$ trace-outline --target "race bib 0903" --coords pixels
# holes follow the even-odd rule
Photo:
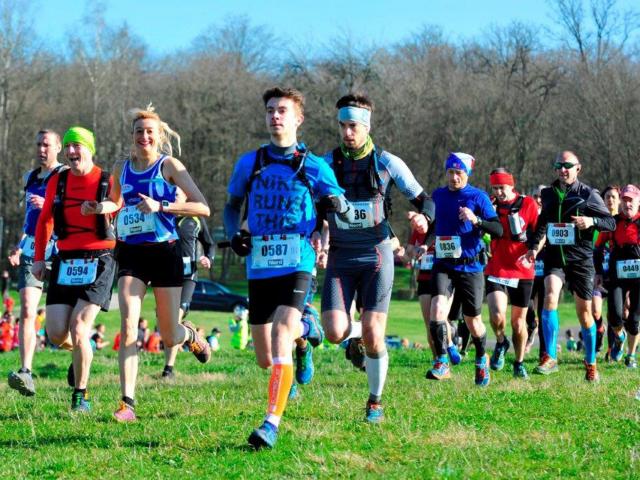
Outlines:
[[[155,231],[155,213],[145,213],[141,212],[134,206],[126,206],[118,213],[117,220],[117,228],[118,238],[125,238],[129,236],[139,234],[151,232]]]
[[[77,259],[61,260],[60,265],[57,284],[61,285],[72,286],[88,285],[91,284],[95,281],[97,273],[98,259],[94,258],[95,259]]]
[[[548,223],[547,236],[548,240],[551,245],[575,245],[575,224],[569,223]]]
[[[447,258],[460,258],[462,254],[461,242],[461,238],[458,236],[437,236],[435,244],[436,248],[436,258],[440,259]]]
[[[286,268],[295,267],[300,263],[301,251],[301,238],[299,234],[285,234],[281,235],[252,236],[251,267],[254,269],[277,268]]]

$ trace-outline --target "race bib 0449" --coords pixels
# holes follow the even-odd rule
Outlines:
[[[95,259],[77,259],[61,260],[58,277],[57,281],[59,285],[74,286],[87,285],[91,284],[95,281],[97,273],[98,259],[94,258]]]
[[[630,260],[620,260],[616,262],[616,266],[617,276],[620,279],[635,279],[640,278],[640,259],[632,259]]]
[[[547,236],[548,240],[551,245],[575,245],[575,224],[569,223],[548,223]]]
[[[435,244],[436,248],[436,258],[440,259],[447,258],[460,258],[462,254],[461,242],[461,238],[458,236],[437,236]]]
[[[281,235],[252,236],[251,267],[254,269],[277,268],[286,268],[295,267],[300,263],[301,253],[301,238],[299,234],[285,234]]]
[[[118,238],[122,239],[127,237],[133,235],[151,232],[155,231],[155,213],[145,213],[141,212],[134,206],[126,206],[118,213],[117,220],[117,226]]]

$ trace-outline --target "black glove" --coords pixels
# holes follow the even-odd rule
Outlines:
[[[232,249],[238,256],[243,257],[248,256],[251,251],[251,237],[250,233],[245,230],[241,230],[236,232],[231,239],[230,244]]]

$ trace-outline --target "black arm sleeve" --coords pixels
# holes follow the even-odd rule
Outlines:
[[[207,225],[203,218],[201,221],[201,228],[198,235],[198,239],[202,245],[204,253],[212,262],[215,257],[215,245],[211,236]]]
[[[430,224],[432,223],[435,218],[435,204],[431,198],[423,191],[418,195],[418,196],[410,201],[418,210],[421,214],[425,216]]]
[[[241,211],[244,200],[245,199],[241,197],[229,196],[227,203],[225,205],[223,213],[223,220],[225,231],[227,238],[231,238],[240,228],[241,220]]]
[[[597,190],[593,189],[590,193],[587,203],[586,214],[594,218],[594,228],[599,231],[614,231],[616,227],[616,222],[612,215],[609,212],[602,198]]]
[[[493,237],[501,237],[503,234],[503,227],[498,217],[494,217],[494,218],[483,220],[479,228],[481,230],[489,234]]]

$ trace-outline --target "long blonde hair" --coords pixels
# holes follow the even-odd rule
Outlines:
[[[162,121],[159,115],[155,111],[155,109],[150,102],[145,109],[135,108],[128,111],[128,115],[131,119],[132,132],[136,122],[142,119],[152,119],[157,121],[159,126],[159,132],[160,140],[157,147],[158,153],[173,156],[173,152],[172,139],[176,141],[177,152],[179,156],[181,152],[180,135],[172,129],[169,126],[166,122]],[[133,159],[135,155],[133,147],[131,150],[131,158]]]

